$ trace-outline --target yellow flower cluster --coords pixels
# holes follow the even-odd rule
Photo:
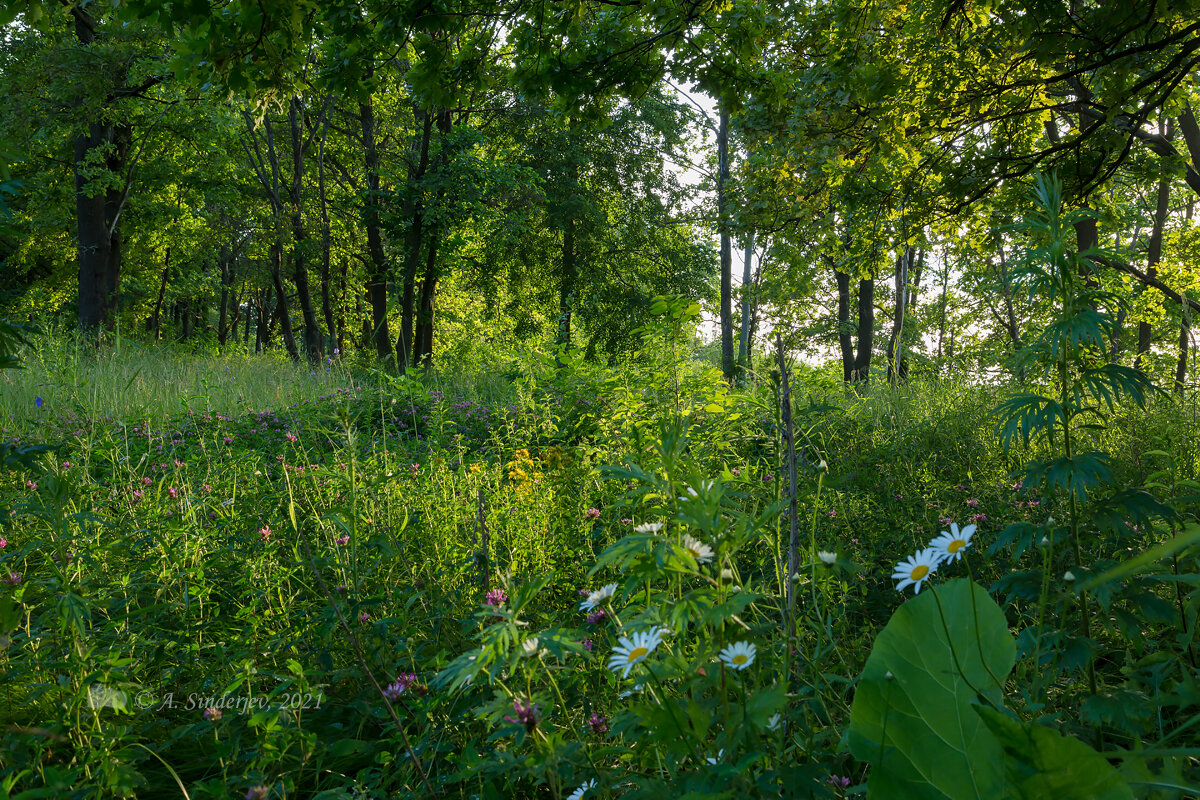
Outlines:
[[[536,466],[527,449],[522,448],[515,451],[513,460],[509,462],[507,475],[519,494],[525,494],[531,492],[534,484],[542,479],[543,473],[537,470]]]

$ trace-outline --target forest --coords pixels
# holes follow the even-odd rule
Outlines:
[[[551,798],[868,798],[872,800],[1177,800],[1200,796],[1200,404],[1194,317],[1200,302],[1200,0],[7,0],[0,16],[0,798]]]

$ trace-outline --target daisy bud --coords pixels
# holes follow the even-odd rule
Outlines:
[[[819,471],[828,471],[828,467],[826,462],[823,458],[817,466]]]
[[[1064,573],[1063,579],[1068,582],[1072,582],[1076,580],[1076,576],[1070,571],[1066,571],[1068,572]]]

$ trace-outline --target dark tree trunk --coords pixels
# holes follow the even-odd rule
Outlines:
[[[403,271],[403,282],[401,302],[401,332],[396,343],[396,354],[398,367],[403,374],[409,364],[413,348],[416,289],[416,279],[422,246],[424,228],[423,207],[416,195],[415,188],[426,174],[433,127],[434,114],[414,108],[414,118],[420,127],[413,140],[408,173],[408,178],[412,199],[407,202],[406,215],[410,222],[407,240],[407,248]]]
[[[318,156],[318,182],[322,227],[322,239],[320,283],[322,310],[330,340],[336,340],[336,330],[331,293],[331,226],[329,218],[324,165],[325,161],[325,147],[330,110],[331,98],[326,101],[322,115],[322,125]]]
[[[733,338],[732,287],[732,261],[729,225],[728,179],[730,171],[728,149],[729,112],[725,100],[719,103],[719,124],[717,136],[718,158],[717,195],[718,225],[720,240],[720,314],[722,369],[726,380],[731,382],[736,378]]]
[[[751,304],[752,300],[752,266],[755,234],[751,232],[748,236],[743,252],[742,302],[741,307],[741,328],[739,337],[738,358],[738,363],[744,379],[745,372],[751,365],[751,344],[750,335],[752,312]]]
[[[165,250],[164,266],[160,284],[160,289],[154,310],[151,317],[147,323],[147,327],[148,331],[153,331],[155,340],[158,341],[161,337],[161,312],[162,308],[169,276],[169,267],[171,250],[169,245]]]
[[[569,216],[565,224],[563,235],[561,261],[562,272],[559,295],[559,323],[557,335],[557,343],[567,349],[571,347],[572,309],[576,288],[576,278],[577,270],[575,244],[575,220],[573,216]]]
[[[838,338],[843,368],[843,379],[847,384],[854,381],[855,362],[850,319],[850,276],[834,267],[834,272],[838,295],[838,309],[837,313],[838,333]]]
[[[910,263],[913,256],[913,249],[907,246],[897,258],[895,276],[895,306],[892,330],[888,345],[888,382],[895,382],[906,377],[907,369],[903,353],[903,331],[908,293],[908,279]]]
[[[78,321],[81,328],[88,330],[112,324],[116,312],[122,260],[122,239],[120,227],[120,213],[124,204],[124,192],[120,186],[104,186],[104,177],[94,177],[93,152],[100,152],[106,172],[120,176],[124,173],[131,135],[129,127],[123,124],[101,124],[90,123],[86,133],[76,137],[74,147],[79,274],[78,295]]]
[[[873,345],[874,329],[874,278],[860,279],[858,293],[858,339],[853,380],[864,382],[869,381]]]
[[[363,139],[367,189],[362,215],[368,243],[369,264],[366,289],[370,307],[370,328],[378,359],[385,364],[393,356],[387,317],[387,288],[390,272],[384,251],[380,223],[380,190],[379,159],[376,141],[372,98],[368,96],[366,102],[360,105],[360,119]]]
[[[1152,279],[1157,278],[1157,267],[1161,260],[1163,237],[1168,210],[1170,191],[1170,180],[1164,177],[1159,180],[1157,189],[1156,206],[1147,254],[1147,275]],[[1138,335],[1137,354],[1133,365],[1135,369],[1141,369],[1143,356],[1149,352],[1152,340],[1152,327],[1148,322],[1139,322]]]
[[[1175,372],[1174,393],[1182,398],[1187,370],[1187,365],[1190,335],[1190,323],[1189,316],[1190,310],[1185,304],[1181,304],[1180,312],[1181,316],[1180,332],[1178,346],[1178,353]],[[1194,201],[1189,201],[1186,206],[1185,218],[1189,224],[1192,220],[1194,208]],[[1200,151],[1193,155],[1196,160],[1200,161]],[[1196,126],[1193,118],[1191,125]],[[1189,118],[1191,113],[1189,107],[1188,112]]]
[[[940,362],[944,354],[944,343],[946,327],[947,311],[948,289],[949,265],[943,261],[943,279],[940,306],[940,314],[939,329],[937,351],[937,357]]]
[[[291,225],[293,240],[293,274],[297,292],[297,298],[305,325],[304,336],[305,353],[310,362],[318,362],[322,356],[324,348],[324,335],[316,316],[309,285],[305,251],[307,236],[303,223],[302,185],[304,166],[304,159],[299,117],[302,110],[298,98],[293,98],[289,105],[289,123],[291,142],[293,171],[290,192],[291,214]]]
[[[224,249],[219,258],[220,278],[221,289],[219,301],[218,320],[218,340],[219,350],[223,351],[228,335],[229,316],[228,311],[230,283],[230,276],[229,255]]]
[[[418,365],[427,368],[432,365],[433,347],[434,298],[438,279],[437,264],[438,235],[435,231],[429,238],[425,274],[421,284],[417,317],[412,365]]]
[[[300,361],[300,355],[295,338],[288,309],[286,289],[283,282],[282,269],[282,245],[278,241],[271,246],[272,276],[276,299],[276,316],[280,325],[280,330],[287,353],[293,361]]]

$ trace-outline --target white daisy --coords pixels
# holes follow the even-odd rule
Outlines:
[[[594,779],[586,781],[567,797],[567,800],[580,800],[584,797],[585,793],[592,789],[596,786],[597,780]]]
[[[838,556],[836,552],[822,551],[818,551],[818,559],[825,564],[831,566],[835,564]]]
[[[582,601],[580,605],[580,610],[591,611],[615,594],[617,587],[617,583],[610,583],[590,593],[586,600]]]
[[[703,564],[711,562],[713,558],[714,553],[713,549],[690,535],[685,535],[681,543],[683,548],[695,559],[698,564]]]
[[[960,531],[956,523],[950,523],[951,532],[943,531],[940,536],[930,542],[929,547],[937,551],[940,561],[954,561],[961,558],[962,551],[969,547],[971,539],[976,530],[976,524],[967,525]]]
[[[756,645],[743,641],[732,644],[720,652],[719,658],[726,666],[732,669],[743,670],[748,667],[754,662],[756,654]]]
[[[657,647],[661,642],[661,631],[657,629],[635,633],[630,637],[621,636],[619,642],[608,662],[608,668],[614,671],[624,670],[621,678],[626,678],[634,665],[646,659]]]
[[[522,644],[522,656],[525,657],[536,655],[539,649],[539,641],[537,637],[532,637],[525,640]]]
[[[780,713],[776,713],[769,717],[766,726],[768,730],[773,731],[779,730],[782,724],[782,717]]]
[[[919,593],[923,581],[936,571],[940,562],[939,552],[933,548],[928,548],[918,552],[896,565],[892,578],[901,582],[896,587],[899,592],[910,585],[915,585],[914,594]]]
[[[707,757],[706,762],[710,765],[716,765],[723,756],[724,750],[722,747],[718,752],[717,756],[713,757]]]
[[[655,533],[662,529],[663,523],[660,522],[656,523],[643,523],[634,527],[635,532],[642,533]]]

